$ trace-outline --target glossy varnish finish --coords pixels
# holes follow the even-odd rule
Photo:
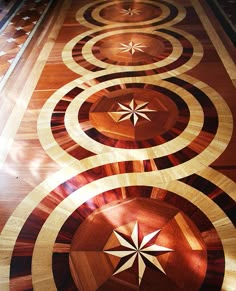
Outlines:
[[[234,151],[236,144],[235,127],[235,79],[234,48],[224,46],[218,33],[217,22],[210,13],[204,2],[195,0],[163,1],[142,0],[138,1],[84,1],[59,2],[46,17],[25,54],[1,92],[2,103],[0,197],[0,284],[1,290],[211,290],[235,290],[236,257],[235,253],[236,237],[235,224],[236,168]]]

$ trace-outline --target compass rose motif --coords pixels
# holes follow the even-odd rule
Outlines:
[[[127,9],[122,9],[120,13],[124,15],[132,16],[135,15],[140,15],[140,12],[142,12],[138,9],[129,8]]]
[[[144,45],[141,44],[143,44],[142,42],[136,43],[135,43],[131,40],[128,44],[120,43],[121,47],[117,48],[122,51],[120,52],[122,53],[129,52],[133,55],[136,51],[143,52],[145,51],[142,49],[148,47]]]
[[[144,259],[146,259],[154,265],[158,269],[165,274],[164,270],[157,258],[157,253],[170,252],[174,250],[155,244],[150,244],[151,240],[157,236],[161,230],[157,230],[143,237],[142,241],[140,243],[139,238],[138,223],[136,222],[133,229],[131,236],[132,244],[125,238],[120,234],[114,230],[113,231],[121,246],[124,247],[124,250],[105,250],[104,252],[120,258],[123,258],[129,256],[131,257],[117,269],[113,274],[114,275],[126,270],[132,267],[136,259],[138,260],[138,266],[139,286],[141,283],[146,266]]]
[[[122,104],[118,102],[118,104],[121,110],[116,112],[109,112],[110,116],[117,122],[120,122],[125,120],[130,119],[134,126],[136,125],[138,121],[141,117],[149,121],[151,121],[149,117],[145,114],[149,112],[154,112],[157,110],[153,110],[146,107],[150,103],[148,102],[142,102],[138,103],[138,102],[133,99],[132,99],[130,103],[127,105]]]

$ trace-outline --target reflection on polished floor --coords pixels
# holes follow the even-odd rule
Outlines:
[[[1,30],[0,41],[1,99],[0,197],[0,290],[83,290],[87,291],[172,290],[235,290],[236,282],[236,211],[235,207],[236,191],[236,137],[234,124],[236,115],[236,83],[235,48],[205,1],[199,0],[108,0],[54,1],[36,0],[16,5],[15,13]],[[6,8],[5,15],[11,10]]]

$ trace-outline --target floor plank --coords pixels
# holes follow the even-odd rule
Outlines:
[[[0,204],[0,290],[158,290],[187,290],[234,290],[236,266],[235,242],[236,159],[234,152],[236,146],[235,121],[236,116],[235,85],[235,49],[207,4],[199,0],[157,1],[150,0],[82,1],[67,0],[56,4],[49,10],[21,58],[1,90]]]

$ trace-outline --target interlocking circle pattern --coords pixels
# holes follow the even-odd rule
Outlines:
[[[122,290],[125,285],[142,290],[161,283],[165,290],[184,288],[190,290],[204,289],[227,290],[234,285],[235,265],[231,258],[235,252],[235,184],[228,178],[209,166],[224,152],[232,136],[233,124],[230,110],[222,96],[207,84],[196,78],[193,73],[204,56],[203,46],[196,37],[178,26],[188,15],[188,10],[174,1],[130,0],[109,1],[99,0],[90,2],[78,10],[74,19],[75,27],[81,26],[83,31],[66,43],[62,51],[62,59],[66,67],[78,74],[78,78],[66,84],[52,95],[41,109],[38,120],[38,137],[46,154],[61,166],[61,170],[53,174],[30,192],[13,213],[2,232],[6,267],[1,274],[5,279],[7,287],[14,287],[17,280],[21,290]],[[27,248],[27,256],[22,254],[22,248]],[[186,269],[185,274],[179,267],[180,263]]]

